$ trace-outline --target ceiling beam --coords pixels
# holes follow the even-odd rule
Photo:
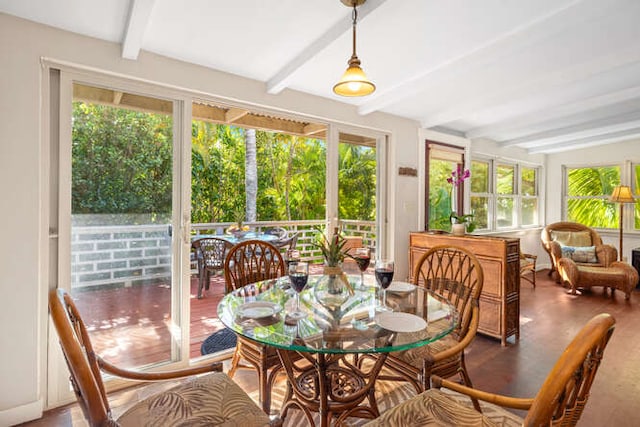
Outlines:
[[[392,104],[438,86],[454,77],[463,78],[468,75],[472,76],[475,69],[481,69],[494,62],[503,60],[505,53],[518,52],[531,45],[551,36],[561,29],[567,27],[571,22],[587,20],[590,16],[572,13],[571,9],[583,0],[574,0],[557,7],[545,14],[534,18],[479,45],[475,46],[471,49],[436,65],[415,75],[411,76],[384,90],[380,90],[369,96],[367,101],[358,107],[358,114],[365,115],[380,110]],[[596,4],[592,8],[600,10],[603,6]],[[428,123],[430,127],[446,123]],[[424,118],[425,123],[430,119]]]
[[[117,105],[121,103],[122,98],[124,94],[122,91],[114,91],[113,94],[113,101],[112,101],[114,105]]]
[[[598,135],[590,137],[561,142],[556,144],[539,146],[528,149],[528,153],[532,154],[541,153],[546,154],[583,148],[609,144],[636,139],[640,137],[640,128],[636,128],[612,133],[604,136]]]
[[[136,60],[142,47],[142,44],[145,32],[150,22],[151,13],[156,0],[131,0],[128,21],[123,40],[122,47],[122,57],[126,59]]]
[[[267,81],[267,92],[271,94],[278,94],[288,86],[295,73],[303,66],[318,55],[338,38],[353,27],[351,19],[341,19],[315,40],[298,55],[286,64],[271,77]],[[358,8],[358,22],[364,19],[369,14],[388,0],[367,0],[363,5]]]
[[[514,139],[503,141],[499,144],[503,147],[533,143],[537,145],[547,145],[567,141],[591,137],[592,136],[603,135],[626,130],[640,128],[640,110],[632,113],[620,115],[592,121],[562,128],[558,128]]]
[[[308,136],[317,134],[326,131],[326,125],[322,124],[315,123],[312,123],[305,125],[303,129],[303,133]]]
[[[232,123],[243,117],[249,113],[249,111],[245,109],[243,109],[231,107],[225,113],[225,121],[229,123]]]
[[[477,138],[488,137],[517,128],[523,128],[540,124],[543,128],[545,122],[550,122],[550,127],[555,127],[553,121],[576,114],[634,100],[640,98],[640,86],[636,87],[631,87],[614,92],[588,98],[583,98],[577,101],[553,107],[548,107],[533,111],[521,112],[520,116],[512,118],[496,123],[471,129],[466,132],[466,136],[471,139]]]

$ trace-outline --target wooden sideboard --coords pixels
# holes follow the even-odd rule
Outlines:
[[[519,267],[519,239],[488,236],[476,236],[472,235],[458,236],[447,234],[435,234],[427,232],[411,232],[410,237],[409,256],[412,282],[415,267],[420,258],[428,249],[440,245],[449,245],[460,246],[475,254],[483,269],[484,277],[483,289],[480,298],[480,313],[479,332],[486,335],[500,339],[502,345],[506,345],[508,337],[515,335],[515,340],[519,339],[520,284]]]

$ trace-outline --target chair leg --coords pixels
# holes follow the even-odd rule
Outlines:
[[[198,286],[197,299],[201,299],[202,297],[203,288],[204,284],[205,277],[208,273],[204,269],[199,275],[198,282]]]
[[[240,359],[241,358],[240,353],[240,349],[241,343],[238,341],[232,357],[231,366],[229,371],[228,372],[228,376],[232,379],[234,375],[238,368]]]
[[[269,386],[269,383],[267,375],[267,369],[262,365],[258,370],[259,392],[259,400],[261,403],[263,411],[268,414],[270,413],[271,396],[270,395],[271,390]]]
[[[461,362],[459,372],[463,382],[468,388],[473,388],[473,385],[467,371],[464,355],[464,352],[461,357]],[[477,411],[481,413],[481,408],[479,402],[476,398],[471,398],[474,407]]]
[[[532,271],[532,283],[535,290],[536,284],[536,271],[534,266],[534,269]]]

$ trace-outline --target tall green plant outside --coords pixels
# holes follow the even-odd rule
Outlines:
[[[614,187],[620,183],[620,171],[618,166],[602,166],[604,167],[567,168],[567,220],[598,228],[617,228],[619,214],[617,205],[608,201],[608,197],[612,192]]]
[[[141,214],[145,216],[144,222],[167,222],[171,215],[172,161],[172,121],[169,115],[147,113],[81,102],[73,102],[72,159],[72,214],[108,214],[113,218],[110,222],[117,221],[119,216],[127,214],[129,219]],[[135,222],[134,218],[127,222]]]
[[[79,102],[73,102],[73,191],[72,210],[74,214],[140,214],[165,222],[171,214],[172,160],[172,115],[154,114]],[[257,221],[315,220],[326,218],[326,145],[324,140],[257,130],[256,135],[256,159],[258,174],[258,188],[256,200]],[[245,191],[245,128],[194,121],[192,127],[191,209],[193,223],[230,222],[235,221],[235,212],[246,210]],[[375,219],[376,167],[375,148],[340,144],[340,218],[366,220]]]

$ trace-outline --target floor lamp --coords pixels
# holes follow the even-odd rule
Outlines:
[[[610,197],[610,201],[620,204],[619,225],[620,232],[619,241],[619,260],[622,261],[623,259],[623,208],[625,203],[635,203],[631,190],[629,186],[620,185],[615,187],[611,196]]]

